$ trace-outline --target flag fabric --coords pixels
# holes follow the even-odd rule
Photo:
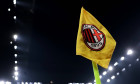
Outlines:
[[[76,51],[76,55],[80,55],[90,60],[95,62],[97,64],[103,67],[104,68],[108,68],[109,63],[111,59],[113,53],[116,45],[116,42],[106,28],[92,15],[82,7],[81,9],[81,13],[80,18],[79,27],[77,36]]]

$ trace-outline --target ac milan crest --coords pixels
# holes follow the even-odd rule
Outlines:
[[[88,48],[92,49],[90,50],[98,51],[102,49],[104,48],[102,47],[104,47],[106,42],[105,41],[106,39],[104,33],[99,30],[96,26],[89,24],[83,24],[82,29],[82,33],[84,41]]]

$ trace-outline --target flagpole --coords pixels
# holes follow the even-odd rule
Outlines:
[[[100,80],[98,67],[96,63],[92,61],[93,70],[95,79],[96,80],[96,84],[101,84],[101,80]]]

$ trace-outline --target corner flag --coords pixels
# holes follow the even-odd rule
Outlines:
[[[80,55],[88,59],[105,68],[108,68],[109,63],[111,59],[112,55],[116,45],[116,42],[106,28],[92,15],[82,7],[81,12],[79,26],[77,37],[76,51],[76,55]]]

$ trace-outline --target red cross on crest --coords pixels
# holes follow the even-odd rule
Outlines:
[[[99,30],[96,26],[88,24],[83,24],[82,29],[82,33],[84,41],[88,48],[92,49],[90,50],[98,51],[102,49],[103,49],[103,48],[105,45],[105,41],[106,39],[104,33]]]

